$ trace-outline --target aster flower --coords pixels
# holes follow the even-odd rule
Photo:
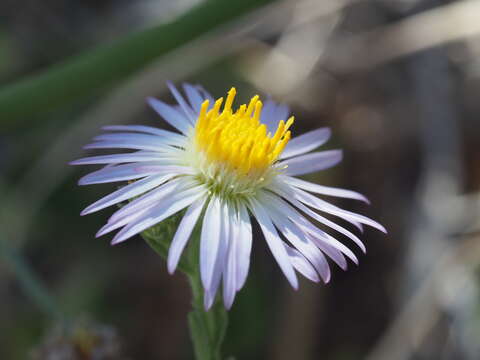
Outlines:
[[[323,216],[328,213],[344,220],[361,230],[365,224],[385,232],[383,226],[365,216],[342,209],[314,195],[318,194],[367,201],[364,196],[354,191],[324,186],[300,180],[296,176],[323,170],[335,165],[343,158],[340,150],[311,152],[325,143],[330,137],[330,130],[326,128],[317,129],[291,139],[291,127],[295,119],[289,116],[289,108],[267,100],[264,106],[257,96],[234,110],[233,103],[236,93],[233,87],[225,98],[215,100],[202,87],[183,84],[186,99],[172,84],[168,86],[179,105],[172,106],[153,98],[147,99],[150,106],[167,122],[179,131],[174,132],[148,126],[132,125],[104,126],[109,133],[95,137],[93,143],[86,145],[85,149],[128,149],[137,151],[89,157],[74,161],[73,165],[106,164],[104,168],[80,178],[79,185],[129,181],[128,184],[90,205],[81,214],[85,215],[133,199],[115,212],[96,235],[100,236],[121,228],[113,238],[112,244],[118,244],[147,229],[182,210],[187,209],[170,244],[167,263],[169,272],[173,273],[197,222],[201,221],[200,252],[200,275],[205,292],[204,299],[205,309],[210,308],[222,281],[224,305],[230,309],[236,294],[245,283],[249,269],[252,240],[252,227],[250,217],[255,218],[275,259],[291,285],[296,289],[298,285],[296,271],[312,281],[329,281],[331,275],[327,256],[343,269],[347,268],[347,258],[358,264],[357,257],[350,249],[332,235],[317,227],[314,222],[318,222],[347,237],[365,252],[365,246],[355,234]]]

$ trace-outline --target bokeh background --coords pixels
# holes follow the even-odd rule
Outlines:
[[[155,0],[121,1],[1,0],[0,7],[0,359],[192,359],[186,316],[190,307],[190,290],[183,275],[168,276],[164,261],[139,237],[112,248],[107,238],[94,239],[95,231],[108,219],[108,211],[80,218],[80,210],[113,189],[111,185],[78,188],[76,180],[89,169],[69,167],[67,162],[83,155],[81,148],[104,124],[133,123],[166,126],[143,101],[148,94],[173,102],[166,90],[165,81],[201,83],[218,98],[234,85],[244,100],[258,93],[290,105],[296,117],[295,134],[323,126],[332,127],[333,135],[326,148],[344,148],[344,161],[336,168],[307,177],[322,184],[353,189],[366,194],[373,204],[369,206],[346,200],[334,200],[336,204],[368,215],[388,227],[388,236],[367,228],[362,236],[368,248],[358,267],[351,263],[346,273],[335,267],[330,285],[302,282],[299,292],[290,289],[257,231],[250,276],[230,313],[230,324],[224,350],[238,359],[327,359],[331,360],[480,359],[480,214],[480,1],[414,0],[307,0],[285,1]],[[65,315],[74,328],[67,337],[61,331]]]

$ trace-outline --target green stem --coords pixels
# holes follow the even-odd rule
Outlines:
[[[191,237],[186,259],[190,265],[189,268],[193,270],[186,273],[190,283],[192,291],[192,310],[188,316],[188,321],[195,354],[196,360],[221,360],[221,348],[225,335],[228,323],[228,314],[220,300],[215,302],[209,311],[205,311],[204,306],[204,290],[201,282],[199,260],[200,236],[201,232],[198,225]]]
[[[225,335],[228,323],[228,314],[221,302],[217,301],[208,312],[204,310],[203,301],[203,290],[199,276],[197,274],[193,275],[189,275],[193,298],[192,302],[193,308],[188,317],[191,336],[193,343],[196,360],[221,360],[221,348]]]
[[[216,301],[209,311],[205,311],[203,302],[204,292],[200,277],[199,254],[201,232],[199,223],[198,223],[192,234],[188,246],[177,267],[188,277],[192,290],[192,310],[188,316],[188,321],[195,354],[196,360],[221,360],[221,348],[226,332],[228,321],[228,315],[223,305],[220,301]],[[143,232],[142,235],[147,242],[160,256],[167,260],[169,246],[183,214],[183,212],[165,220],[161,223]]]

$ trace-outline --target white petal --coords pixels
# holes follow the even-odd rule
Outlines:
[[[314,282],[318,282],[319,280],[317,273],[313,267],[304,257],[300,252],[293,248],[292,248],[286,244],[284,244],[291,263],[295,268],[299,272],[308,279]]]
[[[207,208],[203,221],[201,234],[200,251],[200,266],[202,283],[206,291],[210,290],[214,276],[215,265],[220,246],[222,214],[220,200],[214,196],[211,200]]]
[[[306,153],[315,149],[327,142],[331,135],[331,130],[328,128],[321,128],[306,133],[299,136],[295,137],[288,142],[284,150],[280,156],[280,159],[284,159]]]
[[[286,182],[295,187],[315,193],[332,196],[353,199],[363,201],[369,204],[369,200],[363,195],[357,192],[345,189],[324,186],[305,181],[297,178],[286,176],[278,176]]]
[[[121,202],[142,194],[158,186],[168,180],[172,175],[154,175],[127,185],[112,193],[102,198],[89,206],[82,211],[81,215],[84,215],[95,212],[110,206],[117,204]]]
[[[144,219],[140,219],[130,223],[117,234],[112,241],[112,244],[116,244],[125,240],[149,228],[193,203],[194,201],[203,196],[206,190],[202,187],[199,187],[190,189],[177,193],[166,199],[160,204],[152,209],[146,214]]]
[[[256,201],[252,199],[251,204],[251,209],[261,228],[270,249],[273,255],[280,267],[286,277],[294,289],[298,289],[298,281],[295,273],[290,261],[282,240],[280,238],[272,222],[264,208]]]
[[[187,103],[183,97],[176,88],[172,82],[168,81],[167,85],[172,94],[180,106],[186,116],[186,119],[188,119],[189,123],[193,125],[195,123],[196,117],[190,106]]]
[[[178,130],[184,134],[187,135],[191,127],[191,123],[190,122],[185,115],[180,112],[173,107],[159,100],[152,97],[147,98],[148,103],[163,119]]]
[[[316,152],[291,158],[278,163],[277,166],[282,169],[286,166],[289,166],[282,171],[286,175],[302,175],[326,169],[336,165],[342,160],[342,150],[327,150],[329,151]]]
[[[194,228],[201,213],[206,200],[206,198],[201,198],[194,202],[188,209],[181,221],[175,234],[169,249],[167,265],[169,273],[172,274],[175,270],[177,266],[180,259],[182,253],[189,239]]]
[[[245,283],[248,274],[250,262],[250,257],[252,245],[252,231],[250,219],[247,210],[243,204],[239,204],[238,208],[239,214],[239,223],[237,224],[239,233],[237,244],[237,262],[236,260],[237,268],[237,276],[236,283],[237,291],[241,289]]]

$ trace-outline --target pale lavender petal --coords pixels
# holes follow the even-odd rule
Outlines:
[[[202,211],[204,205],[206,201],[206,197],[203,197],[193,203],[188,209],[181,221],[175,234],[169,249],[167,265],[169,273],[172,274],[175,270],[177,266],[180,259],[182,253],[188,241],[200,215]]]
[[[313,211],[309,208],[304,205],[299,201],[297,191],[301,191],[303,190],[296,189],[287,192],[285,186],[277,182],[271,190],[289,200],[294,206],[302,211],[309,216],[322,223],[328,226],[346,236],[355,242],[365,254],[366,250],[367,251],[362,241],[354,234],[350,231],[344,228],[330,220]],[[351,222],[355,225],[357,225],[356,222]],[[349,219],[346,220],[350,221]]]
[[[202,226],[200,248],[200,267],[202,284],[205,290],[210,291],[215,272],[215,265],[219,251],[221,236],[221,230],[222,217],[221,204],[218,198],[214,197],[211,200],[206,210]]]
[[[173,107],[159,100],[152,97],[148,97],[147,101],[150,106],[167,122],[181,132],[186,135],[188,134],[191,128],[191,124],[184,114],[180,112]]]
[[[251,204],[251,209],[261,228],[271,252],[279,265],[282,271],[294,289],[298,289],[298,281],[294,270],[289,260],[289,258],[282,241],[279,236],[272,222],[264,208],[257,201],[253,200],[249,203]]]
[[[277,120],[278,121],[282,120],[286,121],[289,116],[290,110],[288,106],[284,104],[276,104],[275,110],[275,114],[274,116]]]
[[[127,216],[122,217],[120,220],[112,222],[108,222],[101,228],[99,230],[95,235],[97,238],[106,234],[110,232],[118,229],[140,218],[146,214],[149,210],[153,208],[157,204],[151,204],[145,207],[140,210],[131,213]]]
[[[196,117],[193,111],[189,105],[187,103],[183,97],[172,82],[168,81],[167,85],[172,94],[182,109],[186,117],[192,125],[195,123]]]
[[[306,193],[302,190],[291,186],[284,182],[278,180],[282,179],[275,179],[269,187],[271,191],[278,194],[286,199],[293,200],[291,199],[297,200],[301,200],[299,197],[299,193],[301,192],[313,197],[311,194]],[[349,217],[345,217],[339,216],[344,220],[350,223],[356,227],[361,231],[363,231],[363,227],[361,223]],[[330,208],[339,210],[339,208],[329,203],[325,202],[326,206]]]
[[[245,283],[248,274],[250,262],[250,257],[252,245],[252,231],[250,219],[247,210],[243,204],[239,204],[239,223],[237,224],[239,233],[239,241],[237,241],[237,280],[236,278],[237,291],[241,289]]]
[[[236,294],[236,280],[237,276],[236,274],[237,266],[236,262],[237,256],[237,247],[236,243],[244,239],[238,238],[238,218],[233,209],[230,209],[228,216],[223,220],[228,223],[229,233],[227,238],[228,240],[228,244],[227,253],[224,259],[223,282],[223,293],[224,305],[227,310],[231,308]]]
[[[142,139],[131,139],[133,140],[111,141],[100,141],[88,144],[83,147],[85,149],[115,149],[113,148],[122,149],[131,149],[152,151],[156,151],[164,153],[170,153],[173,149],[171,146],[161,142],[146,141]]]
[[[329,244],[340,251],[351,260],[356,264],[358,264],[358,259],[354,253],[347,247],[342,243],[327,233],[317,228],[311,224],[307,224],[301,221],[296,221],[299,219],[292,219],[303,231],[311,235],[311,239],[313,239],[317,244],[320,247],[317,242],[315,241],[318,240]]]
[[[301,230],[312,235],[312,236],[321,238],[330,244],[335,247],[356,263],[358,263],[358,259],[352,251],[343,244],[322,230],[318,228],[309,221],[288,203],[280,197],[273,194],[267,194],[265,191],[264,196],[268,197],[268,201],[276,207],[280,209],[281,208],[285,215],[289,217],[291,221],[297,225]]]
[[[157,204],[165,198],[169,197],[169,196],[182,191],[190,187],[196,186],[188,182],[183,176],[172,180],[145,194],[130,202],[114,213],[109,219],[109,223],[113,223],[118,221],[124,217],[127,216],[153,204]],[[171,175],[173,178],[175,175]]]
[[[134,164],[129,164],[107,167],[91,173],[81,178],[78,182],[79,185],[86,185],[93,184],[114,182],[138,179],[146,176],[153,175],[157,173],[156,171],[138,171],[139,163],[132,163]]]
[[[317,237],[314,237],[308,234],[307,235],[328,257],[330,257],[341,269],[346,270],[348,265],[346,260],[344,256],[341,251],[334,247],[329,243],[321,238]]]
[[[324,224],[341,233],[349,238],[356,243],[362,251],[366,254],[366,248],[362,241],[355,235],[346,229],[333,222],[326,218],[311,210],[297,200],[291,200],[292,204],[299,209],[311,217],[320,222]]]
[[[288,142],[284,150],[279,158],[284,159],[303,154],[307,152],[311,151],[319,147],[328,141],[331,135],[331,130],[328,128],[321,128],[306,133],[299,136],[295,137]]]
[[[332,196],[353,199],[363,201],[368,204],[370,203],[368,199],[363,195],[357,192],[345,189],[324,186],[305,181],[297,178],[286,176],[278,176],[283,180],[291,185],[301,189],[309,191],[315,193]]]
[[[331,279],[331,272],[330,267],[327,260],[325,256],[321,251],[320,254],[319,261],[320,265],[317,269],[317,270],[325,284],[329,283]]]
[[[135,142],[142,141],[147,144],[159,144],[179,146],[185,146],[188,141],[186,137],[179,134],[172,133],[169,135],[160,136],[148,134],[132,133],[126,133],[121,132],[117,133],[110,133],[98,135],[93,138],[94,141],[101,141],[124,142],[128,142],[133,141]]]
[[[81,215],[84,215],[95,212],[142,194],[158,186],[168,180],[172,176],[166,175],[154,175],[127,185],[112,193],[102,198],[94,203],[90,205],[82,211]]]
[[[110,125],[101,127],[103,130],[112,131],[125,131],[138,132],[162,136],[178,136],[183,137],[183,135],[170,131],[149,126],[139,125]]]
[[[218,254],[217,254],[214,266],[213,275],[210,288],[205,289],[204,302],[204,306],[205,310],[209,310],[214,302],[218,287],[219,287],[221,278],[223,274],[225,258],[227,257],[228,245],[230,226],[229,222],[225,221],[221,221],[220,226],[220,231],[219,236],[220,236],[218,248]],[[226,219],[228,215],[228,204],[224,203],[220,203],[220,219]]]
[[[277,106],[275,102],[269,99],[268,99],[264,102],[263,106],[260,119],[261,123],[265,124],[267,127],[268,131],[272,134],[274,134],[278,126],[279,121],[281,120],[285,120],[287,119],[276,118],[276,108]]]
[[[157,161],[167,160],[173,156],[168,154],[155,152],[137,151],[137,152],[118,154],[106,155],[87,157],[70,162],[70,165],[76,165],[99,164],[116,164],[132,162]]]
[[[192,175],[196,174],[195,170],[192,168],[187,166],[183,166],[167,165],[163,164],[145,165],[141,164],[137,166],[137,170],[142,171],[148,171],[146,172],[154,171],[157,173],[164,173],[173,172],[184,175]]]
[[[282,172],[286,175],[302,175],[326,169],[336,165],[342,160],[342,150],[327,150],[329,151],[316,152],[291,158],[287,160],[282,161],[277,164],[278,168],[282,169],[285,168]]]
[[[319,282],[319,278],[317,272],[309,262],[305,258],[300,252],[293,248],[292,248],[286,244],[284,244],[287,253],[291,263],[295,269],[308,279],[314,282]]]
[[[198,89],[194,86],[190,84],[184,82],[183,87],[185,92],[187,96],[187,98],[195,114],[199,114],[201,106],[204,101]]]
[[[282,212],[283,207],[266,206],[267,209],[275,225],[281,234],[283,234],[292,245],[301,252],[301,253],[314,267],[322,276],[323,280],[327,283],[330,279],[330,271],[326,259],[318,248],[306,235],[303,231],[302,231],[284,215],[285,211]],[[268,203],[267,199],[264,203]]]
[[[352,220],[358,222],[371,226],[385,233],[386,233],[386,229],[382,225],[375,221],[363,215],[358,214],[339,208],[304,191],[297,188],[294,193],[296,198],[302,202],[319,210],[335,215],[344,219],[348,221]]]
[[[116,235],[112,241],[112,244],[116,244],[125,240],[147,229],[179,211],[193,203],[194,201],[203,196],[206,191],[203,187],[198,187],[183,191],[183,192],[174,194],[170,197],[166,199],[160,204],[149,211],[145,216],[145,218],[139,219],[128,224]]]

